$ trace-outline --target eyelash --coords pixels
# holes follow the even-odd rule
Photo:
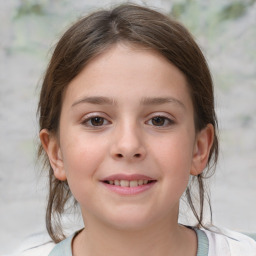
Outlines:
[[[147,122],[148,124],[150,120],[152,123],[153,119],[160,118],[164,120],[164,125],[153,125],[153,124],[151,125],[157,127],[161,128],[164,127],[168,127],[174,124],[174,121],[171,119],[165,116],[161,115],[157,115],[153,117],[148,121]],[[167,121],[167,125],[166,123]]]
[[[82,124],[88,127],[99,128],[106,125],[111,124],[112,123],[105,118],[99,115],[94,115],[96,116],[91,116],[82,121]],[[151,125],[160,128],[164,127],[168,127],[174,124],[174,121],[171,119],[165,116],[161,115],[156,115],[149,119],[150,120],[146,122],[146,124],[152,123],[153,120],[157,118],[160,118],[164,120],[164,124],[163,125],[159,125],[149,124]],[[98,118],[102,120],[100,121],[103,121],[103,123],[99,125],[94,125],[93,126],[92,121]],[[167,125],[166,123],[167,121]],[[107,121],[107,124],[106,123]]]
[[[82,124],[88,127],[100,128],[104,125],[106,125],[105,121],[106,122],[107,121],[109,125],[110,122],[105,118],[99,115],[94,115],[96,116],[91,116],[82,121]],[[92,120],[95,120],[97,118],[101,119],[103,120],[103,124],[101,125],[93,125],[92,122]],[[90,122],[91,124],[89,124]]]

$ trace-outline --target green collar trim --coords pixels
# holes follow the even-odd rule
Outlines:
[[[195,228],[196,229],[194,229],[197,235],[198,247],[197,252],[197,256],[208,256],[209,248],[209,241],[207,236],[204,231],[200,230]]]

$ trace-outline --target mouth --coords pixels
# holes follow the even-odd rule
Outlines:
[[[145,180],[142,179],[138,180],[104,180],[103,182],[107,184],[116,186],[125,187],[136,187],[146,185],[157,181],[155,180]]]
[[[142,193],[154,187],[154,185],[157,181],[158,180],[152,178],[152,177],[147,176],[138,174],[116,174],[106,177],[101,181],[103,185],[104,184],[107,189],[120,195],[134,195]]]

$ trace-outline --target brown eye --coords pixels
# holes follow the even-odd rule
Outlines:
[[[100,117],[94,117],[90,119],[90,122],[92,126],[100,126],[104,124],[104,118]]]
[[[93,128],[99,127],[97,128],[103,127],[111,123],[106,119],[102,117],[98,116],[93,116],[95,117],[89,117],[82,122],[82,125],[86,127]]]
[[[152,119],[152,124],[156,126],[163,126],[165,124],[165,120],[166,118],[158,116],[153,118]]]
[[[164,116],[156,116],[152,118],[147,122],[150,125],[160,127],[166,127],[170,126],[174,124],[174,121]]]

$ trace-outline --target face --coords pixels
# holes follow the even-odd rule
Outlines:
[[[184,75],[173,65],[153,50],[145,50],[119,44],[92,60],[69,85],[64,95],[58,138],[51,136],[45,131],[41,131],[41,139],[48,154],[56,177],[61,180],[67,179],[70,188],[74,196],[80,205],[84,218],[89,224],[92,219],[105,224],[119,228],[139,228],[163,221],[172,221],[177,222],[179,200],[186,187],[191,173],[203,170],[205,163],[200,160],[204,151],[208,154],[209,142],[209,135],[203,136],[196,134],[194,127],[194,118],[192,102]],[[207,138],[208,150],[202,150],[203,138]]]

